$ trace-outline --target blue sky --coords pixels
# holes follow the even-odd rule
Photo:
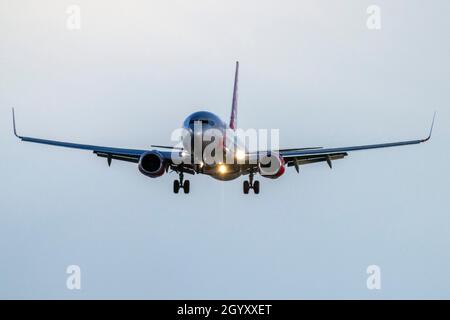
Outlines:
[[[449,169],[450,44],[448,40],[450,2],[446,1],[252,1],[71,1],[0,1],[0,142],[2,149],[0,172],[0,298],[177,298],[245,298],[249,299],[342,298],[450,298]],[[172,174],[154,180],[141,175],[134,164],[114,162],[109,169],[105,161],[88,152],[21,143],[12,134],[10,107],[15,106],[19,132],[25,135],[120,147],[147,148],[152,144],[169,144],[171,133],[189,113],[203,108],[228,119],[235,60],[240,60],[239,125],[244,128],[280,128],[281,147],[322,146],[343,146],[426,137],[434,110],[438,113],[433,139],[427,144],[402,148],[351,153],[345,160],[336,161],[331,172],[325,163],[302,167],[299,175],[291,168],[278,180],[261,179],[261,195],[242,195],[242,179],[223,183],[204,176],[192,177],[190,196],[172,194]],[[366,267],[373,264],[381,267],[382,290],[373,291],[366,289]],[[66,267],[73,264],[81,266],[81,291],[66,289]],[[81,8],[81,30],[66,29],[66,8],[73,3]],[[381,31],[368,30],[366,8],[373,3],[381,7]]]

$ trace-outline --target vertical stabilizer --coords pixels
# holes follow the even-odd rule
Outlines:
[[[233,91],[232,107],[229,125],[230,128],[234,130],[237,129],[237,109],[238,89],[238,81],[239,63],[240,62],[236,61],[236,66]]]

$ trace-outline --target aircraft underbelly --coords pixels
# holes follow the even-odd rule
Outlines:
[[[231,173],[223,174],[217,173],[213,174],[209,174],[211,177],[217,180],[224,181],[228,181],[236,179],[241,176],[241,173],[239,172],[235,172],[237,173]]]
[[[240,169],[238,166],[234,167],[230,166],[227,166],[227,172],[223,173],[219,172],[216,167],[209,168],[205,168],[202,173],[208,175],[217,180],[224,181],[228,181],[233,180],[241,176],[242,174]]]

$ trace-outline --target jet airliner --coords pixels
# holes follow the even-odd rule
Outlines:
[[[286,167],[294,167],[298,174],[300,165],[322,162],[326,162],[332,169],[332,161],[344,158],[352,151],[383,148],[418,144],[428,141],[431,137],[435,117],[434,115],[429,134],[426,138],[396,142],[354,146],[329,148],[318,147],[270,150],[252,152],[235,147],[236,157],[245,160],[239,163],[225,163],[221,162],[209,164],[201,162],[184,161],[183,159],[192,160],[192,147],[195,134],[188,135],[188,139],[183,139],[183,147],[152,145],[152,149],[128,149],[75,143],[43,139],[32,137],[22,136],[17,133],[14,109],[12,109],[14,135],[23,141],[29,142],[91,151],[99,157],[106,158],[110,167],[112,160],[126,161],[137,164],[140,172],[148,177],[157,178],[170,171],[178,174],[179,178],[173,181],[173,192],[177,194],[181,188],[186,194],[190,192],[190,181],[184,178],[184,174],[194,175],[199,174],[205,174],[222,181],[233,180],[241,176],[249,177],[243,183],[243,193],[248,194],[251,188],[257,195],[260,191],[260,182],[254,179],[255,175],[259,175],[265,178],[277,179],[283,175]],[[188,116],[183,123],[183,129],[190,133],[194,133],[194,125],[199,122],[204,130],[215,129],[225,134],[226,130],[237,130],[238,82],[239,62],[236,62],[230,120],[227,124],[219,117],[211,112],[203,111],[196,112]],[[267,165],[270,161],[270,171]]]

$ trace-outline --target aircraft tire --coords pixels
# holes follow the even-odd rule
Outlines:
[[[183,189],[185,194],[188,194],[190,191],[190,182],[189,180],[185,180],[184,182]]]
[[[177,194],[178,193],[180,188],[180,184],[178,180],[174,180],[173,185],[173,192]]]
[[[243,190],[244,194],[248,194],[249,192],[250,186],[248,181],[244,181],[243,184]]]
[[[255,194],[259,194],[260,190],[260,183],[257,179],[256,181],[254,181],[253,185],[253,189]]]

